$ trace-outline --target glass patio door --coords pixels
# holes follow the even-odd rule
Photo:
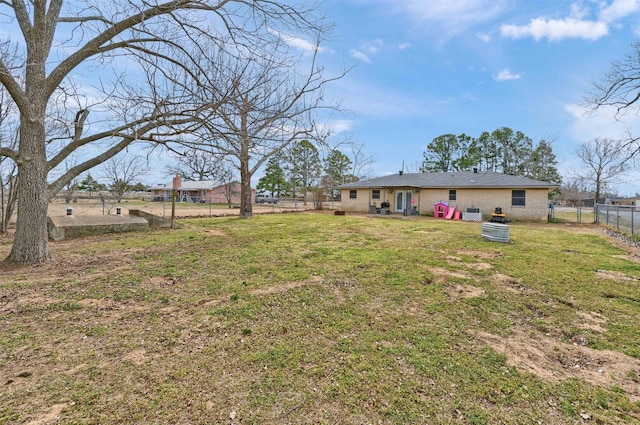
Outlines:
[[[412,205],[411,203],[413,198],[413,192],[409,191],[397,191],[396,194],[395,212],[404,212],[405,209],[411,209]]]

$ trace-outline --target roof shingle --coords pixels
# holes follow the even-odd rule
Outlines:
[[[485,171],[475,172],[413,173],[394,174],[346,184],[340,186],[341,189],[378,188],[398,187],[419,188],[532,188],[555,188],[560,185],[531,179],[525,177]]]

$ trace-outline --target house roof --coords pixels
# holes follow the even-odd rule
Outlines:
[[[179,188],[176,189],[183,190],[211,190],[216,188],[225,186],[224,184],[220,184],[214,181],[192,181],[184,180]],[[172,190],[172,182],[165,185],[160,184],[150,188],[151,191],[156,190]],[[234,181],[232,184],[240,184]]]
[[[530,179],[525,177],[485,171],[475,172],[468,172],[412,173],[394,174],[341,185],[339,189],[382,188],[396,188],[400,187],[415,188],[446,188],[450,189],[461,188],[545,188],[549,189],[559,187],[557,184]]]

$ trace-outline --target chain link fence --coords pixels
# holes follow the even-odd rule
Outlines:
[[[593,224],[595,221],[594,208],[586,207],[573,207],[553,206],[548,209],[548,218],[549,222],[575,223],[588,224]]]
[[[595,207],[595,222],[602,225],[614,228],[619,231],[629,234],[632,236],[640,236],[640,207],[636,206],[598,204]]]

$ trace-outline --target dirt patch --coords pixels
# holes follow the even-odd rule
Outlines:
[[[167,276],[155,276],[150,278],[148,282],[151,286],[160,287],[171,287],[179,284],[181,279],[179,278]]]
[[[640,281],[640,278],[634,277],[635,276],[630,276],[618,271],[602,270],[597,270],[596,275],[599,277],[620,282],[627,281]]]
[[[479,271],[488,270],[494,267],[490,264],[482,262],[472,263],[468,262],[464,262],[461,258],[454,256],[449,255],[444,258],[451,264],[455,266]]]
[[[449,296],[454,299],[473,298],[484,296],[486,293],[484,289],[476,287],[469,285],[456,285],[448,291]]]
[[[494,267],[490,264],[486,263],[465,263],[465,267],[466,267],[473,270],[482,271],[489,270],[493,268]]]
[[[44,413],[43,413],[35,419],[27,423],[27,425],[45,425],[50,424],[57,423],[65,409],[71,406],[73,403],[64,403],[60,404],[56,404],[52,406]]]
[[[446,282],[449,278],[468,279],[472,279],[473,277],[471,274],[464,271],[452,271],[445,268],[439,267],[429,267],[428,269],[434,276],[433,281],[441,283]]]
[[[202,231],[208,235],[215,236],[219,236],[223,237],[227,236],[225,233],[219,230],[213,229],[207,229]]]
[[[138,366],[143,364],[147,361],[146,350],[141,349],[139,350],[135,350],[128,353],[122,358],[125,360],[127,360],[134,364]]]
[[[616,386],[624,389],[631,401],[640,401],[640,360],[617,352],[606,350],[597,350],[587,347],[565,343],[521,328],[515,328],[511,336],[503,337],[484,332],[476,332],[475,337],[506,357],[508,365],[516,367],[520,371],[534,374],[546,381],[557,382],[572,378],[583,379],[595,385],[608,388]]]
[[[495,260],[504,257],[505,254],[502,252],[482,251],[470,250],[460,250],[456,253],[483,260]]]
[[[310,284],[317,283],[321,283],[324,279],[320,276],[312,276],[309,280],[293,282],[283,285],[278,285],[261,289],[257,289],[250,292],[253,295],[268,295],[276,293],[284,292],[300,287]]]
[[[9,313],[14,313],[21,312],[23,308],[28,308],[31,306],[47,306],[53,304],[55,300],[45,297],[38,293],[18,295],[14,293],[7,294],[3,294],[0,298],[0,313],[6,312]]]
[[[522,280],[503,274],[497,273],[491,276],[491,281],[498,287],[506,289],[507,291],[519,293],[519,292],[526,291],[530,289],[523,285]]]
[[[584,329],[590,330],[595,332],[602,333],[606,332],[605,326],[608,320],[597,313],[593,312],[577,312],[583,321],[577,324],[577,327]]]
[[[324,282],[324,277],[320,276],[313,276],[307,280],[292,282],[287,284],[270,286],[269,287],[256,289],[249,291],[249,294],[256,296],[266,296],[274,294],[282,293],[311,284],[319,284]],[[339,285],[333,285],[330,289],[334,294],[338,303],[342,303],[346,300]],[[215,306],[221,303],[224,299],[217,298],[204,301],[201,304],[208,307]]]
[[[461,263],[462,261],[462,259],[458,257],[449,255],[445,257],[446,260],[451,263]]]

